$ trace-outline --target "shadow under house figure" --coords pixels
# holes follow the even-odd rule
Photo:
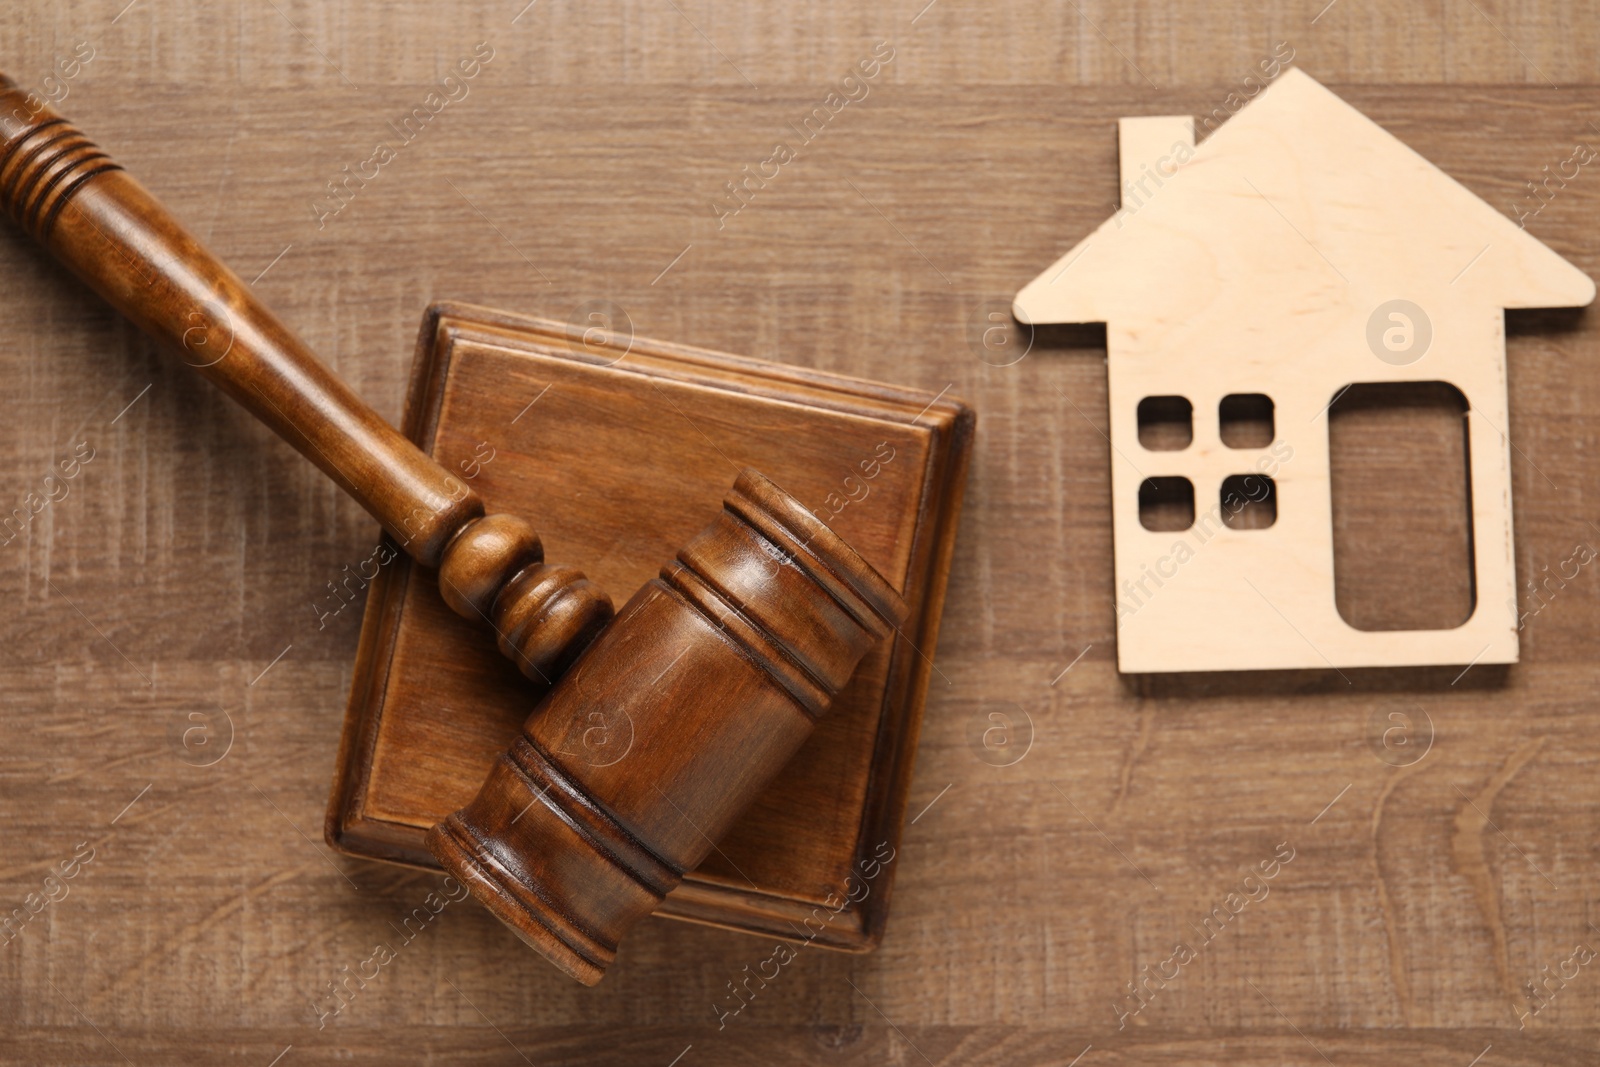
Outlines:
[[[1123,208],[1018,293],[1013,312],[1023,324],[1106,323],[1119,670],[1141,672],[1510,663],[1518,659],[1503,308],[1584,307],[1596,294],[1589,277],[1307,75],[1292,68],[1197,147],[1190,117],[1123,118],[1118,125]],[[1340,616],[1335,600],[1328,408],[1353,383],[1446,382],[1466,397],[1476,604],[1471,617],[1455,629],[1373,632],[1356,630]],[[1192,404],[1192,440],[1140,443],[1140,403]],[[1264,528],[1237,529],[1225,522],[1224,483],[1240,477],[1247,488],[1272,497],[1277,518]],[[1242,448],[1224,443],[1218,412],[1225,399],[1254,400],[1272,426]],[[1140,497],[1154,489],[1179,497],[1179,519],[1158,532],[1142,526]]]

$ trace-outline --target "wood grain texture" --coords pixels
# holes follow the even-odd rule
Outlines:
[[[934,646],[972,432],[972,414],[949,398],[691,349],[626,334],[608,334],[609,344],[569,327],[466,306],[440,306],[425,317],[403,427],[429,454],[472,473],[469,483],[498,509],[539,515],[554,543],[584,546],[597,581],[618,590],[641,587],[719,510],[728,478],[745,465],[768,472],[805,502],[903,594],[913,614],[873,652],[817,724],[817,732],[658,911],[679,917],[856,951],[875,945],[882,936],[898,846],[931,662],[920,650]],[[354,855],[436,867],[421,838],[427,830],[472,799],[529,714],[529,694],[403,561],[395,561],[373,580],[327,823],[329,842]],[[663,744],[621,707],[606,709],[558,747],[569,762],[633,770],[660,758]],[[635,698],[661,673],[677,678],[685,669],[675,661],[662,670],[640,666]],[[690,718],[699,702],[687,700],[676,716]]]
[[[1203,117],[1213,134],[1196,147],[1190,116],[1126,118],[1119,122],[1120,209],[1019,291],[1014,307],[1018,321],[1035,325],[1104,323],[1107,331],[1118,666],[1124,673],[1516,663],[1518,647],[1504,336],[1504,309],[1586,307],[1595,297],[1595,282],[1299,69],[1281,67],[1294,53],[1287,49],[1262,64],[1238,113]],[[1358,627],[1339,611],[1328,411],[1352,386],[1447,382],[1465,400],[1471,540],[1468,565],[1477,602],[1446,625],[1375,631]],[[1163,396],[1193,408],[1184,419],[1194,439],[1152,447],[1140,439],[1141,405]],[[1273,411],[1260,441],[1228,443],[1221,413],[1230,396],[1258,395]],[[1163,488],[1189,505],[1164,522],[1149,521],[1144,497]],[[1242,528],[1250,499],[1272,508],[1274,521]],[[1426,487],[1444,474],[1413,452],[1417,480]],[[1387,468],[1362,480],[1369,487],[1392,479]],[[1392,439],[1379,445],[1397,457],[1407,453]]]
[[[499,635],[501,649],[535,685],[548,687],[614,614],[608,597],[574,568],[545,565],[538,535],[526,521],[513,516],[489,516],[463,479],[424,455],[366,404],[264,306],[244,282],[210,252],[124,169],[50,106],[46,99],[0,74],[0,199],[13,222],[166,351],[207,379],[292,445],[374,516],[400,549],[436,571],[446,600],[458,614],[489,624]],[[13,540],[37,509],[31,501],[7,529]],[[61,74],[78,69],[76,56]],[[58,490],[46,481],[47,496]]]
[[[438,880],[329,856],[316,845],[360,623],[348,608],[318,631],[313,598],[375,547],[374,523],[293,453],[183,369],[172,367],[18,236],[0,236],[1,483],[15,503],[86,439],[96,454],[3,557],[0,887],[15,908],[84,840],[97,855],[0,955],[0,1062],[271,1063],[373,1062],[584,1063],[695,1063],[1012,1063],[1095,1064],[1471,1064],[1589,1064],[1600,1047],[1600,983],[1591,964],[1519,1032],[1522,987],[1593,939],[1599,746],[1593,696],[1600,586],[1594,566],[1523,608],[1522,662],[1511,668],[1215,677],[1119,678],[1114,669],[1104,345],[1096,333],[1041,333],[1021,363],[990,367],[968,346],[969,327],[1113,210],[1117,117],[1207,112],[1284,36],[1318,79],[1508,215],[1530,181],[1598,135],[1593,5],[1336,5],[1311,27],[1318,5],[1081,7],[936,5],[913,26],[915,10],[678,5],[716,48],[666,6],[537,4],[509,31],[517,5],[284,5],[272,6],[123,5],[22,3],[0,29],[6,68],[36,85],[82,34],[99,48],[63,106],[246,277],[385,418],[400,414],[416,321],[430,299],[455,298],[562,319],[585,300],[616,300],[645,335],[963,395],[982,418],[912,794],[897,878],[890,934],[872,957],[804,954],[720,1032],[712,1007],[772,946],[740,935],[647,920],[604,985],[585,992],[538,968],[490,916],[450,904],[321,1031],[309,998],[372,955]],[[1595,541],[1600,337],[1591,315],[1525,314],[1508,320],[1508,377],[1519,584]],[[320,232],[309,204],[491,30],[499,51],[480,79]],[[871,90],[719,232],[712,201],[884,37],[898,52]],[[1283,841],[1297,858],[1121,1032],[1112,1004]],[[1592,276],[1599,268],[1600,179],[1587,167],[1527,224],[1531,232]],[[1021,707],[1032,718],[1034,747],[1009,768],[979,760],[970,738]],[[1411,768],[1378,759],[1391,711],[1434,726],[1432,750]],[[233,720],[233,747],[211,767],[191,734]]]

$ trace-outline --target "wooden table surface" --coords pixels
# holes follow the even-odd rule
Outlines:
[[[1600,138],[1600,19],[1594,5],[1526,2],[1223,4],[1029,0],[735,5],[698,0],[423,2],[12,0],[0,25],[0,70],[68,93],[61,108],[179,213],[387,417],[398,417],[415,328],[427,301],[449,297],[560,319],[589,299],[621,304],[640,334],[959,394],[979,410],[978,440],[957,549],[886,940],[868,957],[806,950],[719,1031],[715,1007],[770,943],[661,919],[642,924],[601,987],[584,991],[531,954],[474,904],[450,904],[322,1027],[314,1004],[438,886],[437,877],[332,856],[319,835],[360,620],[354,607],[318,626],[324,585],[371,554],[376,526],[285,446],[116,318],[7,226],[0,238],[0,512],[21,504],[63,460],[76,472],[0,555],[0,914],[47,890],[56,898],[0,946],[0,1063],[877,1064],[1592,1064],[1600,1053],[1600,801],[1596,647],[1600,569],[1590,565],[1527,611],[1517,667],[1127,678],[1115,671],[1103,340],[1093,330],[1041,334],[1018,364],[984,362],[971,327],[1114,209],[1118,116],[1211,111],[1284,41],[1299,65],[1509,215],[1529,182]],[[1518,577],[1537,579],[1600,541],[1600,333],[1594,314],[1514,316],[1508,344]],[[894,57],[739,213],[718,222],[717,200],[877,48]],[[1584,166],[1526,226],[1589,274],[1599,276],[1600,164]],[[485,41],[493,56],[452,102],[331,216],[326,183],[358,168],[451,67]],[[1420,532],[1408,500],[1430,475],[1401,440],[1374,450],[1397,545]],[[1032,725],[1031,749],[1003,767],[976,744],[995,712]],[[1392,584],[1396,604],[1433,594],[1437,569],[1419,565]],[[1128,983],[1176,971],[1141,1008]],[[551,557],[583,565],[583,546],[550,545]],[[1243,878],[1277,854],[1270,884]]]

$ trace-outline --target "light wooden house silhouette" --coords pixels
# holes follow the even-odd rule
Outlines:
[[[1119,669],[1134,672],[1516,662],[1518,652],[1503,309],[1586,306],[1596,293],[1587,276],[1303,72],[1291,68],[1197,147],[1190,117],[1128,118],[1118,125],[1123,208],[1019,292],[1013,310],[1021,323],[1106,323]],[[1335,602],[1327,408],[1351,383],[1449,382],[1466,397],[1476,601],[1471,616],[1454,630],[1359,631],[1342,619]],[[1218,520],[1222,483],[1232,475],[1271,477],[1277,520],[1266,529],[1233,529]],[[1187,479],[1193,486],[1195,521],[1189,529],[1156,533],[1141,526],[1139,496],[1147,478]],[[1192,443],[1178,450],[1152,451],[1139,443],[1138,406],[1152,397],[1184,397],[1192,404]],[[1228,448],[1219,435],[1219,406],[1226,396],[1263,395],[1273,402],[1273,441],[1260,447]]]

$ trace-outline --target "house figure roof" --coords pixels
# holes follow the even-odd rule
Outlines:
[[[1123,138],[1174,157],[1186,141],[1189,158],[1157,168],[1160,157],[1123,161],[1124,207],[1019,292],[1013,307],[1019,322],[1035,324],[1109,322],[1123,315],[1165,311],[1175,290],[1283,280],[1285,263],[1310,267],[1304,291],[1336,294],[1351,286],[1402,292],[1419,267],[1452,278],[1487,247],[1489,251],[1454,283],[1464,297],[1502,308],[1585,306],[1596,296],[1593,280],[1391,134],[1297,68],[1290,68],[1197,147],[1188,116],[1122,119]],[[1122,284],[1131,273],[1146,284]],[[1274,288],[1281,300],[1294,295]]]

